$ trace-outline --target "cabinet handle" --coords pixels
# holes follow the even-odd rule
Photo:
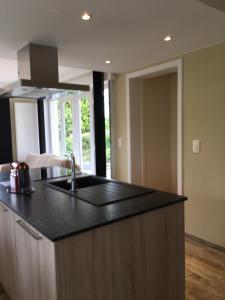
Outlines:
[[[18,220],[17,223],[27,232],[35,239],[37,240],[41,240],[43,238],[41,237],[28,227],[22,220]]]
[[[7,209],[2,205],[0,203],[0,211],[5,212],[9,211],[7,210],[9,209]]]

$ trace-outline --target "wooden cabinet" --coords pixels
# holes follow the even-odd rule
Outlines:
[[[81,299],[90,300],[178,300],[184,300],[184,207],[182,202],[174,205],[169,206],[104,226],[56,242],[56,250],[57,294],[59,300],[77,300]]]
[[[0,202],[0,281],[9,296],[11,300],[56,300],[56,288],[55,284],[56,280],[55,263],[54,244],[43,236],[36,230],[29,225],[23,220]]]
[[[0,203],[0,280],[12,300],[75,300],[79,299],[92,300],[122,300],[126,299],[133,300],[162,300],[184,300],[184,207],[182,202],[156,210],[91,230],[53,243],[45,237],[38,231],[22,219]]]
[[[28,224],[22,219],[17,216],[16,215],[15,222],[16,249],[17,271],[16,270],[17,277],[17,300],[56,300],[55,274],[54,251],[54,243],[48,240],[36,230]]]
[[[15,296],[15,286],[16,266],[15,243],[14,219],[14,213],[1,203],[0,204],[0,281],[4,287],[11,299],[15,299],[14,294]]]

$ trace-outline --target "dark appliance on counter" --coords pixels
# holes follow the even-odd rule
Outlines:
[[[10,181],[10,185],[8,189],[9,194],[10,193],[23,194],[29,194],[35,191],[33,187],[31,187],[31,183],[30,176],[29,167],[26,163],[22,162],[13,162],[11,165]]]

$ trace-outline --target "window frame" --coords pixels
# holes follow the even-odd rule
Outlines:
[[[65,117],[64,106],[65,102],[71,101],[72,105],[72,115],[73,137],[78,136],[78,139],[73,139],[73,151],[75,155],[76,161],[81,167],[81,171],[83,169],[82,150],[82,143],[81,120],[81,114],[80,99],[86,97],[89,99],[90,117],[90,125],[91,147],[91,173],[96,174],[95,147],[95,137],[94,120],[93,97],[93,87],[91,86],[89,92],[85,92],[79,91],[73,95],[65,96],[60,97],[60,96],[49,99],[45,101],[45,120],[48,125],[46,127],[46,131],[47,147],[46,151],[52,153],[56,148],[55,154],[64,155],[66,147],[65,140]],[[60,134],[61,144],[59,141],[56,128],[58,128],[57,109],[57,102],[60,98],[60,117],[62,126]]]

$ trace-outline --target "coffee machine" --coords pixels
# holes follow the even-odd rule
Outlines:
[[[10,193],[23,194],[29,194],[35,191],[33,187],[31,187],[31,183],[30,176],[29,167],[26,163],[22,162],[14,162],[12,163],[11,164],[10,183],[10,188],[9,186],[8,190]]]

